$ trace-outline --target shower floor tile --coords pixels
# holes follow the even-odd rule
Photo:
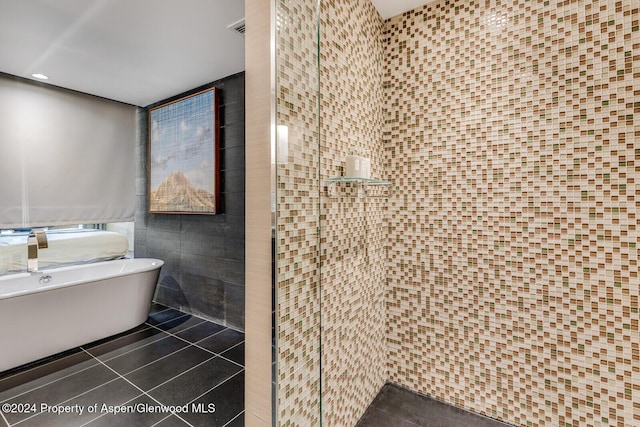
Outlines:
[[[146,323],[129,331],[24,366],[0,373],[0,405],[10,404],[11,410],[0,409],[0,427],[81,426],[125,426],[129,427],[218,425],[231,427],[242,425],[244,417],[244,336],[241,332],[154,303]]]
[[[386,427],[390,426],[407,427],[509,427],[510,425],[493,419],[472,413],[412,392],[392,384],[386,384],[381,390],[358,423],[356,427]]]

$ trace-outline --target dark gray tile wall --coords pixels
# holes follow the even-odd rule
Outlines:
[[[228,326],[244,330],[244,256],[245,246],[244,225],[245,201],[245,104],[244,73],[240,73],[175,96],[172,100],[212,87],[220,88],[220,146],[221,150],[220,171],[222,213],[215,215],[173,215],[148,213],[147,180],[148,108],[169,101],[165,100],[138,110],[138,119],[140,132],[138,144],[138,161],[136,189],[137,199],[135,231],[135,256],[160,258],[165,261],[160,277],[155,299],[159,303],[210,319]]]

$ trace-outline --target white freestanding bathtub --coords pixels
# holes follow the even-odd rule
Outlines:
[[[134,328],[146,321],[163,260],[139,258],[135,259],[123,259],[44,270],[36,273],[21,273],[0,277],[0,372],[66,350]]]

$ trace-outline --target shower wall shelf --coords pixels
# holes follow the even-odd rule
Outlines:
[[[329,197],[346,196],[354,196],[354,195],[370,197],[391,197],[392,183],[393,182],[385,180],[365,178],[343,177],[326,178],[327,188],[327,194]],[[356,194],[349,194],[349,190],[356,191]]]

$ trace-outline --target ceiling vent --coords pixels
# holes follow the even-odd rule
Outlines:
[[[245,20],[243,17],[242,19],[234,23],[227,26],[227,28],[232,30],[238,33],[244,37],[245,33]]]

